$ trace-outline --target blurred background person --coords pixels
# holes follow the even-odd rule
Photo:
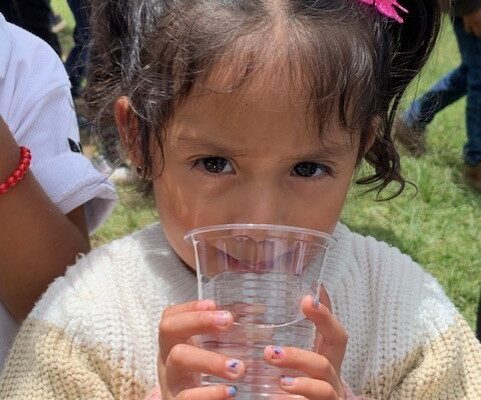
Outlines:
[[[0,370],[18,328],[18,324],[28,313],[36,300],[54,278],[63,274],[67,266],[74,263],[78,254],[89,252],[89,234],[102,224],[112,211],[116,198],[114,188],[82,153],[77,123],[70,91],[70,84],[62,63],[51,47],[37,37],[14,25],[7,23],[0,13],[0,36],[2,41],[0,48],[0,185],[13,176],[20,161],[20,145],[29,148],[32,154],[31,168],[19,182],[0,195]]]
[[[421,156],[427,152],[426,139],[426,128],[438,112],[465,96],[467,97],[466,112],[466,125],[467,141],[465,145],[463,154],[464,162],[463,174],[465,182],[475,190],[481,192],[481,0],[462,0],[454,3],[454,15],[453,22],[454,30],[461,56],[461,65],[446,75],[419,98],[415,100],[397,121],[395,135],[397,139],[412,156]]]

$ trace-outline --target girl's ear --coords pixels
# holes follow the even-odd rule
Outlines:
[[[137,117],[133,111],[129,99],[125,96],[121,96],[116,102],[114,108],[115,120],[119,134],[122,147],[127,156],[132,163],[134,167],[143,167],[143,162],[141,154],[138,121]]]

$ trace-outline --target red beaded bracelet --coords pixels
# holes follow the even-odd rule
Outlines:
[[[0,184],[0,195],[5,193],[12,187],[16,185],[19,181],[23,179],[30,166],[31,160],[31,151],[27,148],[22,146],[20,149],[20,161],[19,165],[15,171],[6,179],[4,183]]]

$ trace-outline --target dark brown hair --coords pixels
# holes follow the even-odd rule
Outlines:
[[[92,0],[92,32],[91,55],[86,99],[99,125],[112,125],[114,103],[120,96],[127,96],[137,117],[145,175],[150,175],[150,137],[155,135],[160,145],[177,105],[191,94],[195,86],[204,84],[220,63],[227,66],[226,73],[237,79],[235,88],[243,85],[279,52],[286,56],[291,81],[295,85],[307,85],[306,95],[316,112],[321,130],[327,120],[335,115],[348,131],[360,133],[361,147],[359,161],[364,157],[374,168],[374,174],[357,180],[361,184],[372,184],[379,192],[394,180],[400,184],[396,195],[402,191],[406,183],[401,174],[399,157],[391,136],[393,120],[400,100],[407,86],[420,71],[432,49],[440,24],[440,10],[437,0],[401,0],[403,7],[409,10],[403,25],[382,15],[375,8],[355,0]],[[377,117],[380,123],[374,143],[366,153],[366,146],[372,130],[372,122]]]

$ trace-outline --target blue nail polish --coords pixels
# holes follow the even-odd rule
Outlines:
[[[316,298],[315,297],[312,304],[314,309],[319,309],[321,304],[319,300]]]
[[[232,359],[232,360],[227,361],[227,369],[232,373],[238,373],[238,370],[240,365],[240,361],[236,359]]]
[[[273,346],[272,349],[272,358],[277,359],[281,358],[283,351],[281,347],[277,346]]]
[[[230,386],[227,388],[227,392],[230,397],[235,397],[237,395],[238,391],[238,389],[234,386]]]
[[[281,384],[284,386],[293,386],[295,382],[295,378],[285,376],[281,378]]]

